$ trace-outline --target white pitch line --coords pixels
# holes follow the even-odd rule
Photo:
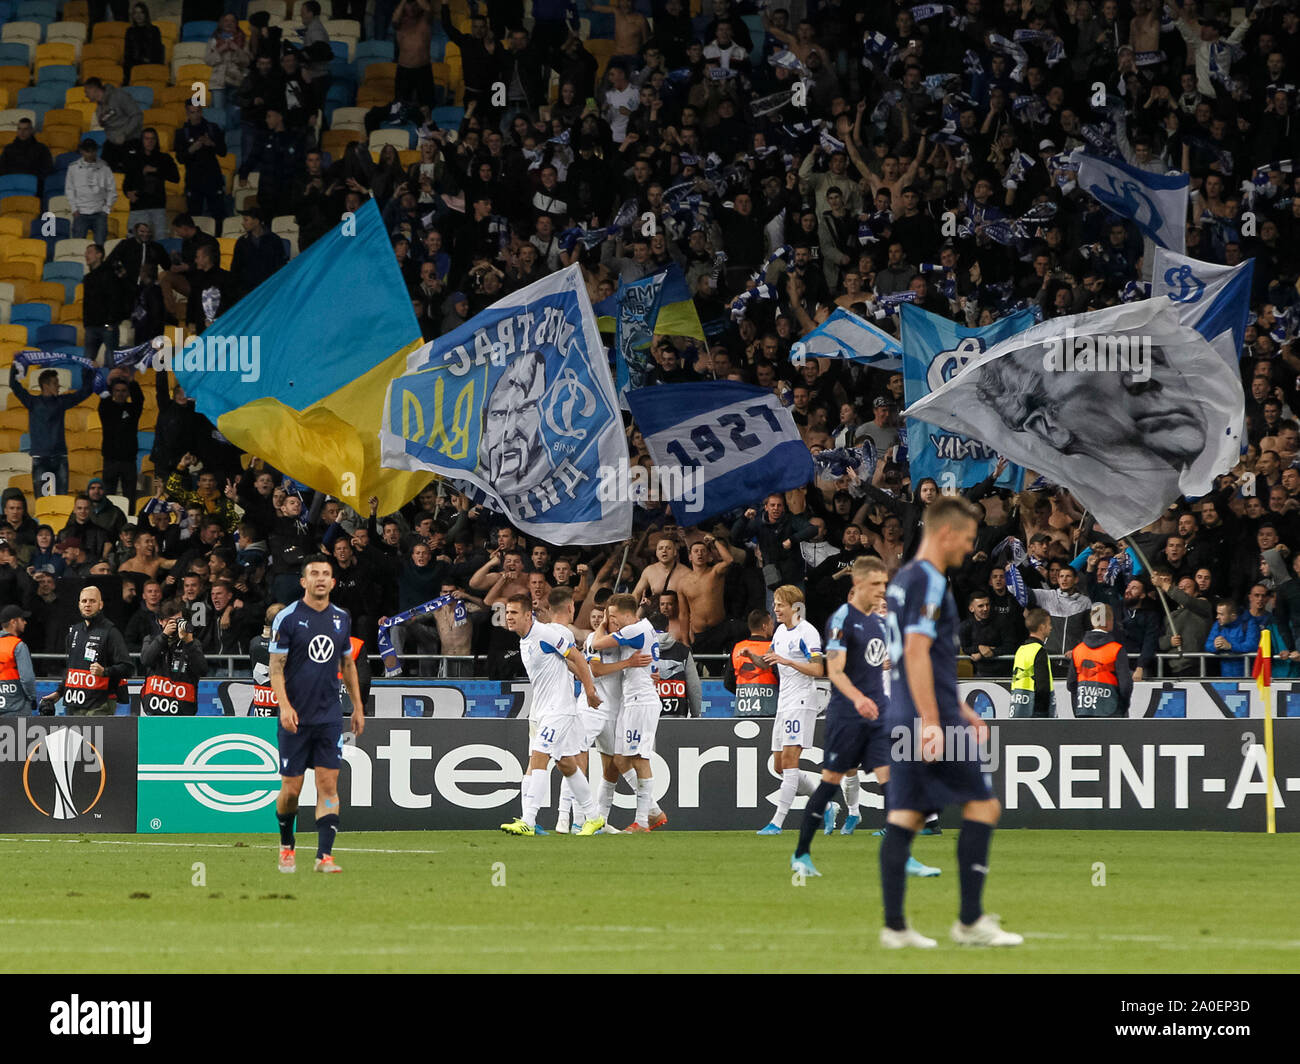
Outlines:
[[[0,837],[0,842],[55,842],[71,844],[81,844],[86,843],[102,845],[201,848],[233,849],[237,848],[264,849],[269,845],[264,843],[242,847],[232,844],[166,842],[160,841],[84,839],[78,838],[44,839],[11,838]],[[337,852],[394,854],[412,854],[429,855],[442,853],[444,851],[417,849],[398,849],[334,847]]]

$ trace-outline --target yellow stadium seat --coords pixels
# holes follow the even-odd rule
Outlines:
[[[82,46],[81,59],[83,63],[90,60],[109,60],[117,63],[122,58],[123,50],[123,44],[121,40],[94,40]]]
[[[31,474],[19,474],[9,478],[9,487],[19,489],[30,499],[35,496]],[[51,523],[53,522],[37,517],[43,523]],[[67,518],[65,517],[62,523],[66,524]]]
[[[0,235],[16,237],[21,236],[22,231],[20,223],[15,218],[5,217],[0,217]]]
[[[222,237],[217,239],[220,247],[222,260],[221,267],[228,269],[232,262],[234,249],[238,238],[230,238]]]
[[[42,66],[54,64],[61,65],[75,65],[77,58],[77,46],[67,42],[57,41],[37,45],[35,52],[35,67],[38,71]]]
[[[66,125],[47,126],[41,132],[41,138],[54,156],[77,150],[81,141],[83,132],[80,128]]]
[[[81,70],[83,81],[91,77],[95,77],[106,83],[117,85],[121,85],[123,77],[123,70],[119,62],[105,59],[83,60]]]
[[[210,83],[212,75],[212,68],[204,63],[183,64],[177,68],[175,81],[177,86],[189,86],[194,82],[200,82],[206,85]]]
[[[60,308],[58,312],[58,323],[63,324],[71,324],[76,325],[80,334],[84,320],[84,303],[70,303]],[[79,338],[78,343],[83,343]]]
[[[124,40],[129,23],[114,21],[106,21],[94,24],[92,28],[92,40],[96,42],[114,40],[119,41],[119,48]]]
[[[84,131],[86,125],[83,113],[78,108],[54,108],[45,113],[43,129],[47,130],[53,126],[61,125],[74,127],[79,131]]]
[[[61,10],[62,18],[66,21],[73,21],[89,24],[88,0],[65,0]]]
[[[192,95],[194,90],[187,84],[183,85],[167,86],[161,89],[155,89],[154,107],[162,107],[180,103],[183,112],[184,105]]]
[[[0,252],[6,260],[17,258],[36,258],[42,262],[45,257],[45,246],[43,240],[32,238],[21,238],[6,242]],[[11,204],[20,212],[31,208],[26,204],[20,205],[15,201],[26,200],[35,200],[39,208],[39,201],[34,197],[8,197],[4,200],[6,213],[10,213]]]
[[[391,62],[380,62],[369,64],[365,70],[363,84],[369,84],[373,82],[380,81],[387,83],[395,81],[396,64]]]
[[[176,22],[168,20],[158,20],[153,23],[158,29],[165,46],[170,46],[174,45],[179,41],[181,30],[180,25]]]
[[[38,523],[48,524],[54,527],[56,532],[66,525],[72,514],[75,504],[75,497],[71,495],[56,496],[37,496],[34,501],[33,511]]]
[[[133,85],[138,85],[155,82],[161,82],[164,87],[170,83],[170,68],[162,64],[140,64],[132,68],[131,75]]]
[[[31,72],[29,67],[13,65],[0,67],[0,84],[12,90],[27,87],[31,81]]]
[[[27,338],[27,331],[25,327],[20,325],[4,324],[0,326],[0,343],[16,343],[25,345]]]

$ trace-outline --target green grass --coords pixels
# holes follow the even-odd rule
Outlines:
[[[184,836],[161,840],[126,836],[2,837],[0,851],[7,896],[29,904],[11,904],[1,922],[0,972],[623,972],[782,972],[825,969],[817,955],[832,952],[836,971],[905,972],[1300,972],[1300,942],[1285,899],[1300,877],[1300,854],[1289,837],[1247,834],[1006,831],[995,837],[985,905],[1028,939],[1019,950],[961,950],[946,939],[956,908],[955,833],[917,840],[914,853],[945,871],[938,880],[909,880],[908,909],[913,925],[941,941],[936,951],[891,953],[879,949],[878,838],[817,836],[812,854],[824,876],[795,887],[786,866],[797,835],[788,829],[782,837],[759,838],[747,833],[656,833],[646,836],[514,838],[491,832],[343,833],[337,853],[345,874],[325,878],[310,872],[313,838],[300,837],[300,869],[294,877],[277,873],[274,837]],[[194,862],[203,862],[206,884],[192,886]],[[1093,886],[1095,862],[1105,863],[1105,886]]]

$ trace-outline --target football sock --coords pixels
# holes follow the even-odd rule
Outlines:
[[[572,809],[575,814],[580,814],[583,818],[594,817],[596,813],[592,805],[592,796],[589,783],[584,773],[580,769],[576,769],[565,781],[571,792]]]
[[[562,777],[559,800],[559,809],[557,823],[567,823],[571,822],[574,806],[574,797],[570,782],[571,777]]]
[[[838,788],[835,784],[822,781],[817,788],[808,802],[800,829],[799,841],[795,853],[796,858],[809,853],[812,839],[815,833],[822,825],[822,817],[832,797]]]
[[[797,790],[797,794],[803,796],[810,796],[816,792],[822,781],[820,774],[805,770],[801,770],[799,774]]]
[[[318,833],[318,841],[317,860],[331,853],[334,840],[338,830],[339,818],[338,814],[328,814],[317,819]]]
[[[648,827],[649,812],[653,801],[653,777],[638,778],[636,793],[636,823],[643,827]]]
[[[959,918],[962,924],[969,926],[977,921],[982,914],[982,892],[988,869],[987,864],[993,829],[991,825],[966,819],[962,823],[957,844],[957,854],[959,869],[961,905]]]
[[[293,849],[295,844],[294,826],[297,812],[289,813],[277,813],[277,818],[279,823],[281,846]]]
[[[616,789],[617,783],[602,779],[599,786],[597,803],[598,807],[597,814],[608,820],[611,811]]]
[[[915,833],[894,823],[887,823],[880,850],[880,864],[885,926],[896,931],[905,930],[904,903],[906,884],[906,868],[912,842]]]
[[[629,769],[623,777],[632,791],[636,793],[638,789],[638,779],[634,769]],[[661,813],[661,811],[654,799],[652,794],[651,801],[651,805],[649,811],[650,815],[657,818]]]
[[[851,776],[845,776],[842,784],[848,815],[855,816],[860,816],[860,794],[861,786],[860,777],[856,774]]]
[[[771,822],[777,826],[781,827],[792,803],[797,794],[800,778],[800,772],[797,768],[783,769],[782,776],[782,781],[777,800],[777,808]]]
[[[529,772],[524,778],[521,788],[522,812],[522,820],[531,827],[535,826],[539,804],[537,800],[538,789],[537,785],[541,779],[549,774],[547,770],[535,770]]]

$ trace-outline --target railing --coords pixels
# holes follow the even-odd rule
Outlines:
[[[1143,677],[1148,680],[1171,678],[1213,678],[1219,674],[1218,668],[1206,668],[1209,661],[1221,663],[1239,658],[1243,662],[1245,675],[1250,675],[1255,654],[1219,654],[1200,652],[1189,652],[1184,654],[1157,654],[1156,675]],[[422,677],[414,674],[407,679],[477,679],[485,677],[479,671],[463,676],[452,676],[442,663],[455,662],[485,663],[486,655],[402,654],[401,661],[414,666],[418,675],[420,663],[430,661],[437,663],[432,674]],[[209,655],[207,657],[209,668],[208,679],[247,678],[252,674],[249,656],[240,654]],[[63,672],[66,656],[57,654],[33,653],[32,657],[40,679],[57,679]],[[1005,672],[990,674],[972,672],[961,677],[1010,682],[1012,656],[1002,656],[973,663],[969,656],[960,655],[957,660],[974,666],[991,661],[1005,666]],[[727,656],[719,654],[695,655],[695,660],[705,678],[720,678]],[[1050,654],[1055,678],[1064,678],[1068,666],[1068,658]],[[1195,663],[1195,670],[1171,673],[1166,666],[1178,662],[1186,663],[1190,660]],[[370,659],[374,679],[383,678],[383,661],[375,654]],[[41,667],[43,661],[51,664],[43,672]]]

